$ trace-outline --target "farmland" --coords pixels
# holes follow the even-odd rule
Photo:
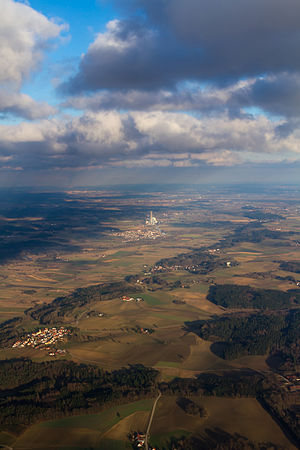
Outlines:
[[[234,358],[226,358],[214,351],[214,337],[201,335],[186,324],[210,323],[232,315],[256,314],[260,304],[243,303],[243,297],[264,293],[262,310],[273,310],[274,306],[268,296],[278,292],[277,311],[280,316],[284,309],[298,309],[299,278],[295,267],[300,251],[300,194],[296,192],[292,202],[285,190],[279,195],[271,192],[258,198],[256,194],[224,192],[211,189],[200,194],[195,190],[175,193],[149,192],[143,197],[103,191],[69,191],[50,200],[47,196],[28,197],[33,212],[25,217],[21,208],[9,214],[2,208],[0,225],[6,249],[13,246],[14,252],[9,255],[3,250],[0,280],[0,316],[3,344],[0,349],[0,359],[29,358],[35,362],[67,360],[80,364],[91,364],[107,371],[119,370],[130,365],[141,365],[159,370],[160,381],[168,382],[176,377],[192,379],[203,372],[225,373],[232,370],[250,369],[267,375],[272,373],[274,365],[268,363],[278,358],[281,373],[300,370],[296,355],[283,357],[268,347],[260,354],[239,354]],[[153,399],[142,399],[126,407],[122,405],[91,416],[73,417],[42,422],[16,434],[5,428],[0,435],[0,443],[14,443],[14,448],[51,448],[56,440],[60,448],[89,446],[93,448],[131,448],[126,434],[137,424],[144,431]],[[288,448],[294,448],[273,420],[255,399],[201,399],[209,413],[205,423],[198,418],[183,417],[173,397],[163,396],[158,405],[151,433],[152,444],[160,448],[175,438],[203,433],[205,428],[219,428],[231,434],[238,433],[255,442],[270,442]],[[13,347],[14,343],[53,327],[65,327],[69,332],[56,352],[26,345]],[[155,239],[149,239],[145,225],[145,218],[151,209],[155,212],[163,235],[157,234]],[[236,287],[237,301],[233,303],[213,299],[208,296],[217,285],[226,293],[231,285]],[[41,239],[35,248],[26,246],[25,241],[37,235],[45,236],[46,248]],[[266,424],[265,431],[255,435],[260,421]],[[298,396],[286,400],[287,404],[298,405]],[[70,431],[59,440],[60,428]],[[10,327],[9,321],[16,317],[18,322]],[[134,301],[122,301],[127,296]],[[220,419],[224,412],[226,421]],[[167,417],[167,409],[173,412]]]

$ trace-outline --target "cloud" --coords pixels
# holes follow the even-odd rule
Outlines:
[[[137,89],[142,88],[151,89],[170,84],[172,78],[173,84],[178,81],[177,68],[184,59],[188,65],[188,59],[183,51],[180,62],[180,48],[173,49],[173,61],[166,57],[164,47],[161,42],[161,36],[154,30],[149,29],[142,23],[126,20],[116,20],[108,22],[106,31],[97,35],[95,40],[89,47],[87,53],[82,57],[78,73],[72,78],[61,86],[61,91],[73,94],[77,92],[106,88],[111,89],[133,88]],[[171,43],[166,46],[171,53],[170,45],[175,45]],[[185,71],[183,66],[181,71]]]
[[[172,89],[181,81],[204,81],[219,83],[231,83],[243,77],[255,77],[262,74],[268,74],[300,70],[298,51],[300,43],[299,23],[300,13],[300,4],[298,0],[230,0],[223,1],[215,0],[168,0],[152,1],[139,0],[132,2],[120,2],[131,12],[140,7],[145,13],[132,15],[132,18],[115,20],[108,23],[106,31],[99,33],[82,58],[77,73],[62,85],[61,89],[69,94],[106,89]]]
[[[32,120],[48,117],[55,114],[57,111],[55,108],[49,105],[45,102],[37,102],[27,95],[17,92],[0,90],[0,110],[4,116],[5,115],[9,114],[21,117],[25,119]]]
[[[7,114],[19,116],[29,120],[41,118],[54,114],[55,112],[54,108],[44,102],[36,102],[27,95],[21,93],[20,90],[24,81],[28,79],[32,72],[38,68],[43,58],[45,52],[54,40],[60,37],[63,32],[67,30],[67,25],[62,23],[58,24],[33,9],[27,4],[10,0],[0,0],[1,15],[0,16],[0,57],[1,61],[0,82],[2,88],[0,91],[0,111],[5,115]]]
[[[288,118],[288,122],[278,128],[278,133],[290,133],[299,125],[297,119],[300,115],[300,74],[283,72],[278,74],[242,80],[227,86],[214,86],[210,85],[202,86],[198,83],[183,84],[172,90],[162,89],[153,91],[132,89],[127,90],[103,90],[92,95],[77,95],[67,98],[60,106],[65,108],[94,111],[106,110],[161,111],[189,111],[195,114],[214,116],[227,112],[233,117],[242,117],[250,114],[250,108],[254,108],[254,112],[264,113],[274,117]]]
[[[272,75],[256,79],[252,84],[245,85],[240,89],[235,91],[232,96],[231,101],[234,104],[245,106],[255,106],[259,107],[263,110],[277,116],[282,116],[290,118],[300,116],[300,74],[296,73],[290,73],[284,72],[276,75]]]
[[[240,108],[242,105],[242,98],[239,102],[234,96],[242,91],[244,93],[247,87],[255,82],[255,80],[241,81],[228,87],[218,88],[210,86],[202,87],[197,84],[187,86],[179,87],[173,90],[161,89],[156,91],[138,90],[136,89],[111,91],[107,90],[95,93],[92,95],[80,95],[71,97],[62,103],[62,107],[84,110],[98,111],[102,109],[138,110],[145,111],[153,110],[170,111],[197,111],[209,114],[231,108],[232,106]],[[249,104],[249,99],[247,98],[244,103],[247,107]],[[230,100],[234,98],[233,102]]]
[[[58,24],[50,20],[40,13],[36,11],[26,4],[16,2],[12,0],[0,0],[1,11],[0,20],[0,56],[1,62],[0,83],[14,83],[19,86],[41,62],[44,52],[51,40],[58,37],[66,28],[66,24]]]
[[[121,114],[115,111],[90,112],[78,117],[63,117],[33,122],[24,122],[17,125],[0,125],[0,165],[20,168],[39,171],[48,169],[63,170],[70,169],[77,170],[101,167],[132,167],[143,168],[166,167],[231,166],[242,164],[246,162],[287,161],[296,161],[300,159],[300,134],[297,129],[287,135],[278,133],[277,128],[285,125],[284,121],[272,121],[263,116],[233,118],[225,114],[214,117],[205,117],[199,118],[183,113],[155,111],[149,112],[134,111]]]

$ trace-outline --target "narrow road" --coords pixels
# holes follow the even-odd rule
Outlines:
[[[160,399],[161,395],[162,395],[160,391],[159,392],[158,397],[156,398],[152,408],[151,414],[149,420],[149,421],[146,433],[145,442],[145,450],[148,450],[148,441],[150,434],[150,430],[152,423],[154,415],[158,400]]]

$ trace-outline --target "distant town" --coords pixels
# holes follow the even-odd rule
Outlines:
[[[157,229],[153,230],[145,229],[139,229],[135,230],[130,230],[122,232],[116,232],[111,235],[115,236],[120,237],[125,241],[123,242],[133,242],[137,241],[151,239],[149,240],[154,240],[165,236],[165,233],[164,233]]]
[[[150,239],[151,240],[155,240],[165,236],[165,233],[160,230],[157,225],[158,221],[156,217],[154,217],[151,210],[150,216],[146,218],[145,226],[135,230],[128,230],[121,232],[116,232],[112,233],[112,237],[113,236],[121,237],[125,242],[133,242],[137,241]]]

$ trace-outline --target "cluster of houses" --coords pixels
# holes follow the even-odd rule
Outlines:
[[[61,356],[66,354],[66,350],[64,349],[56,349],[48,353],[50,357],[51,356],[53,357],[56,356]]]
[[[175,265],[169,266],[157,265],[153,266],[150,270],[150,272],[145,273],[145,275],[149,275],[155,273],[160,273],[172,271],[182,270],[182,266],[173,264]]]
[[[49,354],[50,356],[54,356],[59,353],[63,353],[63,350],[57,350],[53,351],[51,347],[59,341],[63,340],[65,336],[70,335],[71,331],[63,327],[58,328],[54,327],[50,328],[39,329],[38,331],[28,334],[23,338],[16,341],[12,346],[14,348],[20,348],[29,347],[37,349],[52,350]],[[54,352],[54,355],[50,354]]]
[[[135,437],[135,443],[137,447],[144,447],[145,441],[145,437],[147,437],[143,434],[137,433]]]
[[[285,378],[289,381],[289,385],[288,383],[287,387],[290,392],[296,392],[300,391],[300,374],[293,374],[291,375],[286,375]]]
[[[300,392],[300,374],[298,373],[294,374],[286,375],[280,375],[279,377],[280,385],[286,390],[292,393],[295,392]]]
[[[143,298],[141,297],[135,297],[137,298],[127,296],[123,296],[122,299],[123,302],[129,302],[134,301],[139,302],[143,301]]]
[[[148,230],[150,229],[139,229],[135,230],[130,230],[122,232],[116,232],[111,235],[115,236],[120,237],[126,242],[130,242],[148,239],[153,240],[164,236],[165,234],[158,229],[152,230],[154,229]]]
[[[145,445],[146,435],[138,432],[133,432],[131,435],[131,441],[133,442],[134,448],[145,448]],[[156,450],[155,448],[149,445],[148,444],[148,449],[151,450]]]

